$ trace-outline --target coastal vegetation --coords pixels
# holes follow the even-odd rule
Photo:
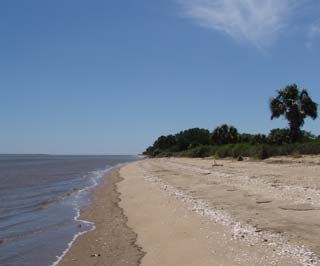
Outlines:
[[[277,96],[271,99],[269,105],[271,113],[271,119],[277,118],[283,115],[288,121],[289,127],[272,129],[268,134],[261,134],[239,133],[237,129],[233,126],[225,124],[217,127],[211,132],[207,129],[199,128],[193,128],[182,131],[174,135],[162,136],[157,139],[152,146],[147,148],[144,154],[150,157],[167,157],[171,156],[186,157],[204,157],[213,156],[218,158],[231,157],[241,159],[244,157],[252,157],[260,159],[264,159],[271,156],[286,155],[291,155],[298,156],[302,154],[320,154],[320,136],[317,136],[312,133],[300,129],[304,124],[305,118],[309,117],[313,119],[317,119],[317,104],[311,98],[306,89],[300,90],[296,84],[292,84],[277,92]]]
[[[297,84],[292,84],[294,85],[289,85],[285,88],[278,91],[277,97],[271,99],[270,104],[270,109],[272,114],[271,119],[277,118],[281,116],[285,116],[289,123],[290,133],[290,137],[292,142],[299,141],[301,137],[301,132],[300,128],[303,126],[305,118],[309,116],[313,119],[317,119],[317,103],[313,102],[308,93],[304,88],[302,91],[299,90]]]

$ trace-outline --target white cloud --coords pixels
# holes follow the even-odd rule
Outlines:
[[[235,39],[239,41],[246,41],[260,48],[265,48],[274,42],[282,31],[288,27],[291,16],[296,8],[297,4],[297,0],[178,0],[183,7],[185,15],[193,19],[202,26],[223,32]]]
[[[306,44],[307,48],[311,49],[313,46],[313,44],[316,38],[319,37],[320,37],[320,23],[316,23],[311,25],[308,32],[308,36]]]

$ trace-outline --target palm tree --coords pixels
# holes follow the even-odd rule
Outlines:
[[[313,102],[308,93],[304,88],[301,92],[296,84],[286,86],[284,89],[278,91],[278,96],[270,99],[270,109],[272,114],[271,119],[278,118],[283,115],[285,116],[289,123],[291,137],[291,141],[294,142],[299,140],[301,136],[300,128],[303,126],[305,118],[308,116],[313,119],[317,119],[317,103]]]
[[[237,130],[235,127],[224,124],[214,129],[211,135],[211,140],[213,144],[218,145],[234,143],[237,143],[239,139],[239,135]]]

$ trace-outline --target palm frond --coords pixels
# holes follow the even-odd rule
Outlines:
[[[301,111],[303,111],[304,112],[306,116],[310,116],[312,119],[316,119],[318,115],[317,112],[317,103],[313,102],[308,93],[306,89],[302,90],[301,95],[300,93]]]
[[[270,101],[270,107],[271,115],[272,113],[271,119],[277,118],[284,114],[286,110],[286,108],[283,102],[277,98],[272,98]]]

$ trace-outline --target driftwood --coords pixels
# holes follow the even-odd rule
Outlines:
[[[212,167],[216,167],[219,166],[219,167],[224,165],[216,163],[215,159],[214,162],[212,165]]]

